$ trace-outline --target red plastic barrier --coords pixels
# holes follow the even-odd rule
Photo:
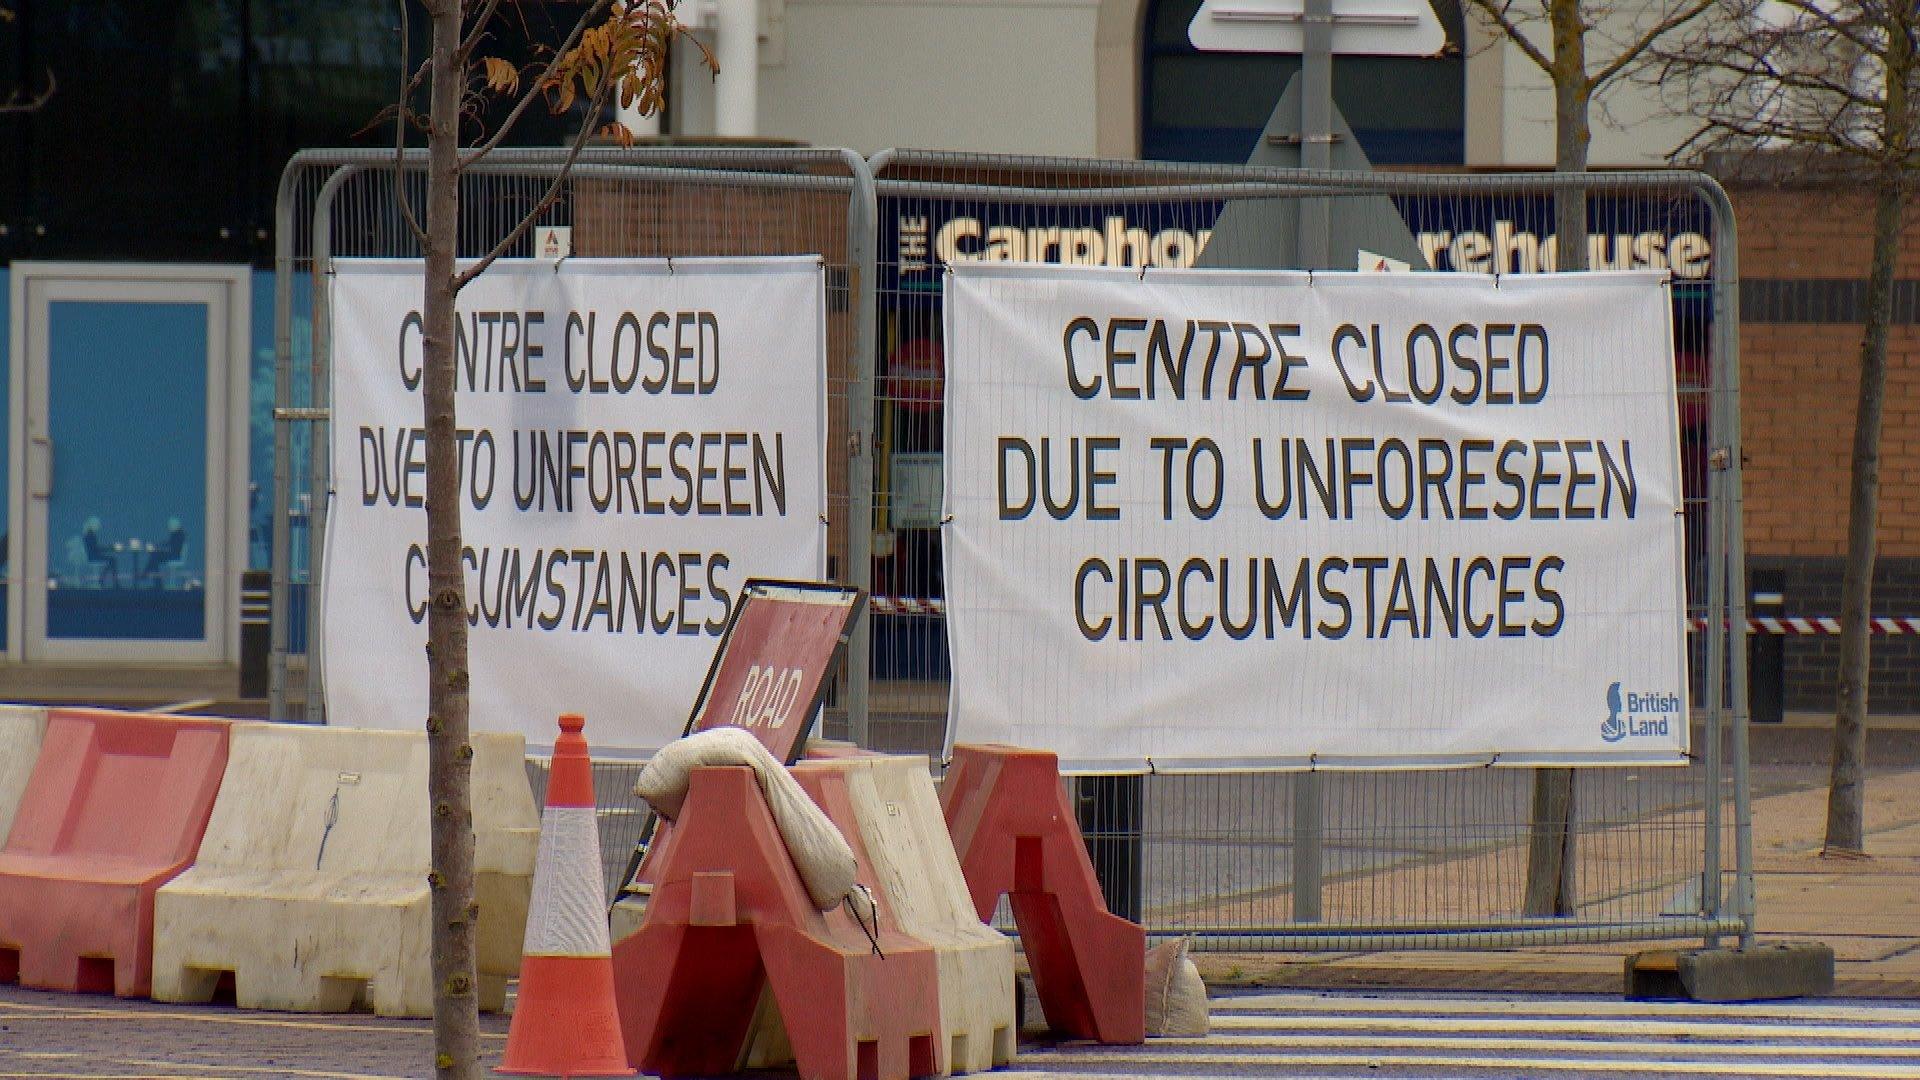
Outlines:
[[[994,745],[956,745],[941,791],[943,813],[979,918],[989,921],[1001,895],[1008,895],[1030,966],[1035,992],[1054,1031],[1112,1045],[1144,1042],[1144,928],[1109,913],[1073,813],[1063,789],[1055,753]]]
[[[155,892],[194,860],[224,773],[228,746],[228,721],[60,708],[51,712],[40,753],[0,860],[0,979],[44,989],[144,996],[150,992]]]
[[[668,1077],[724,1074],[736,1071],[763,987],[770,986],[802,1076],[810,1080],[902,1080],[941,1073],[937,965],[933,950],[897,930],[884,910],[879,916],[878,952],[845,906],[823,915],[811,903],[751,771],[741,766],[695,769],[684,809],[676,825],[648,854],[654,891],[642,929],[613,947],[615,985],[630,1063],[643,1072]],[[863,879],[873,881],[841,777],[796,771],[797,777],[853,844]]]

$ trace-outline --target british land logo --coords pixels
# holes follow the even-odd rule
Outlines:
[[[1667,736],[1670,732],[1670,724],[1678,715],[1682,707],[1679,695],[1671,693],[1650,693],[1622,692],[1620,682],[1610,683],[1606,696],[1608,715],[1601,724],[1600,733],[1604,742],[1615,743],[1630,737]]]

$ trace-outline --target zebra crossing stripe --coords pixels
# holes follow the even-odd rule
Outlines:
[[[1532,1000],[1469,998],[1339,997],[1310,993],[1262,994],[1214,998],[1210,1003],[1212,1015],[1284,1012],[1324,1012],[1432,1015],[1560,1016],[1674,1018],[1782,1019],[1791,1021],[1844,1020],[1898,1024],[1920,1024],[1920,1009],[1912,1006],[1811,1003],[1714,1004],[1690,1002],[1638,1002],[1589,998]]]
[[[1226,1015],[1213,1017],[1212,1028],[1217,1032],[1370,1031],[1390,1026],[1393,1030],[1434,1031],[1445,1033],[1478,1032],[1509,1034],[1628,1035],[1642,1037],[1695,1037],[1704,1036],[1814,1040],[1837,1039],[1870,1040],[1920,1044],[1920,1025],[1875,1026],[1842,1024],[1803,1025],[1727,1022],[1705,1024],[1691,1020],[1620,1019],[1597,1023],[1593,1020],[1537,1017],[1415,1016],[1380,1017],[1376,1016],[1317,1015],[1275,1016]]]
[[[1745,619],[1747,633],[1790,636],[1839,634],[1841,630],[1840,620],[1830,616],[1755,616]],[[868,607],[873,614],[946,617],[946,601],[942,598],[872,596]],[[1895,635],[1920,634],[1920,616],[1880,616],[1869,619],[1869,628],[1873,633]],[[1710,623],[1703,615],[1689,618],[1689,627],[1695,631],[1705,630]]]
[[[1615,1075],[1630,1074],[1772,1077],[1818,1076],[1886,1080],[1920,1080],[1920,1065],[1812,1060],[1801,1062],[1737,1060],[1728,1062],[1680,1060],[1655,1055],[1642,1058],[1605,1057],[1485,1056],[1375,1049],[1366,1052],[1328,1053],[1169,1054],[1150,1051],[1135,1053],[1051,1051],[1022,1053],[1017,1060],[1023,1065],[1055,1065],[1081,1071],[1087,1066],[1135,1069],[1148,1066],[1160,1070],[1189,1070],[1160,1075],[1217,1075],[1220,1068],[1284,1067],[1349,1068],[1397,1067],[1500,1070],[1508,1074],[1535,1072],[1584,1072]],[[1647,1047],[1670,1053],[1673,1046]]]
[[[1920,1059],[1920,1046],[1886,1046],[1864,1043],[1807,1044],[1803,1041],[1788,1044],[1728,1041],[1704,1038],[1675,1043],[1614,1040],[1601,1037],[1578,1038],[1556,1037],[1526,1038],[1454,1036],[1404,1036],[1383,1032],[1366,1035],[1291,1034],[1282,1036],[1218,1035],[1206,1038],[1155,1038],[1149,1045],[1155,1049],[1284,1049],[1363,1050],[1404,1045],[1421,1049],[1562,1052],[1636,1052],[1653,1046],[1668,1054],[1769,1057],[1862,1058]]]

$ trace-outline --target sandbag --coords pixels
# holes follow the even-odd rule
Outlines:
[[[1191,939],[1184,937],[1162,943],[1147,952],[1145,960],[1146,975],[1145,1032],[1148,1036],[1200,1037],[1208,1034],[1210,1022],[1207,990],[1189,953]]]
[[[872,918],[871,901],[856,890],[856,858],[846,839],[786,770],[755,737],[742,729],[722,727],[690,735],[665,746],[643,769],[633,790],[667,820],[676,820],[685,802],[692,770],[702,766],[746,765],[753,770],[790,855],[816,909],[830,911],[853,893],[855,913],[866,919]]]

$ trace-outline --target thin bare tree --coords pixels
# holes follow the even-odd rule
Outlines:
[[[1465,0],[1465,9],[1547,75],[1554,92],[1555,171],[1565,173],[1587,173],[1591,140],[1591,112],[1596,98],[1608,84],[1646,63],[1653,45],[1698,19],[1716,0],[1634,0],[1625,4],[1600,0]],[[1530,915],[1563,915],[1573,913],[1572,862],[1573,771],[1569,769],[1540,769],[1535,772],[1523,910]],[[1556,197],[1555,267],[1563,271],[1586,270],[1589,264],[1586,192],[1568,188]]]
[[[1597,96],[1613,81],[1634,72],[1650,58],[1653,47],[1708,12],[1716,0],[1465,0],[1465,9],[1547,75],[1554,92],[1555,170],[1566,174],[1587,172],[1591,139],[1591,111]],[[1583,197],[1558,200],[1556,219],[1556,267],[1561,270],[1579,270],[1588,267],[1586,206]]]
[[[571,167],[594,134],[630,144],[627,128],[601,119],[613,101],[651,114],[661,106],[664,65],[673,40],[684,31],[671,0],[600,0],[586,3],[560,42],[535,47],[535,59],[524,67],[484,53],[502,0],[421,0],[431,23],[430,54],[416,67],[407,52],[409,0],[398,0],[403,57],[399,92],[393,109],[395,192],[402,216],[424,255],[422,394],[426,435],[426,520],[428,563],[428,717],[435,1070],[439,1077],[469,1080],[480,1075],[476,972],[468,649],[456,435],[455,305],[459,292],[517,243],[563,193]],[[460,177],[505,143],[536,102],[561,115],[580,107],[580,120],[542,196],[515,224],[469,261],[459,262]],[[412,134],[424,128],[427,152],[424,215],[415,211],[402,170],[402,152]],[[507,115],[489,131],[478,120],[493,103],[505,103]],[[523,27],[531,21],[516,3]]]
[[[1700,119],[1702,128],[1679,153],[1719,152],[1737,165],[1871,196],[1873,233],[1863,331],[1858,351],[1858,379],[1840,621],[1842,629],[1824,851],[1835,856],[1864,853],[1863,817],[1869,678],[1870,614],[1880,483],[1880,450],[1895,272],[1914,189],[1913,171],[1920,159],[1920,11],[1911,0],[1716,0],[1717,16],[1663,49],[1655,75],[1672,111]]]

